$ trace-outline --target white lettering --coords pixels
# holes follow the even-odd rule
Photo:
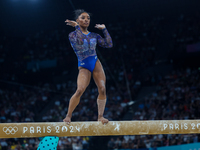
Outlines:
[[[173,130],[173,124],[169,124],[169,128]]]
[[[164,124],[164,130],[167,128],[168,124]]]
[[[75,132],[73,130],[73,126],[70,126],[70,130],[71,128],[70,132]]]
[[[28,129],[27,127],[23,127],[23,133],[24,133],[29,130]]]
[[[195,124],[193,123],[191,124],[193,131],[195,128]]]
[[[34,127],[30,127],[30,133],[34,133]]]
[[[198,129],[200,124],[200,123],[198,123],[197,126]]]
[[[179,131],[179,124],[175,123],[175,129],[178,129]]]
[[[56,126],[56,133],[60,133],[59,129],[61,128],[58,126]]]
[[[66,133],[68,129],[66,126],[63,126],[62,128],[62,132],[64,132],[64,129]]]
[[[41,127],[39,126],[37,126],[37,133],[39,133],[40,132],[41,134]]]
[[[47,128],[47,132],[50,133],[51,133],[51,126],[48,126]]]
[[[76,125],[76,131],[77,129],[79,133],[80,131],[80,126],[79,129]]]
[[[43,126],[43,133],[45,133],[45,126]]]
[[[188,128],[187,123],[184,123],[184,129],[187,130]]]

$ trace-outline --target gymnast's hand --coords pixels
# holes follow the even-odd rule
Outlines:
[[[101,30],[104,30],[102,29],[106,28],[104,24],[97,24],[96,23],[95,28],[97,28]]]
[[[68,24],[65,24],[73,27],[74,27],[78,25],[79,24],[75,21],[69,20],[68,19],[64,22]]]

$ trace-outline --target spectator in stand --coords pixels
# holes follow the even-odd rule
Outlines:
[[[115,143],[113,138],[111,138],[111,139],[108,143],[108,149],[114,149],[115,147]]]

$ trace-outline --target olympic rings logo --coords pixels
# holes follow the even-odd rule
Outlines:
[[[4,127],[3,130],[7,135],[11,134],[15,134],[18,130],[19,129],[15,126],[16,127]]]

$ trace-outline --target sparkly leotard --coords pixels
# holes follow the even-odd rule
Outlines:
[[[82,33],[82,32],[79,26],[77,25],[75,28],[77,29],[69,34],[69,39],[72,47],[77,56],[78,60],[78,66],[80,66],[87,69],[92,72],[93,72],[97,60],[96,47],[97,42],[99,46],[106,48],[111,48],[113,44],[112,45],[112,40],[106,28],[102,30],[105,38],[103,38],[98,34],[91,32],[90,32],[87,34]]]

